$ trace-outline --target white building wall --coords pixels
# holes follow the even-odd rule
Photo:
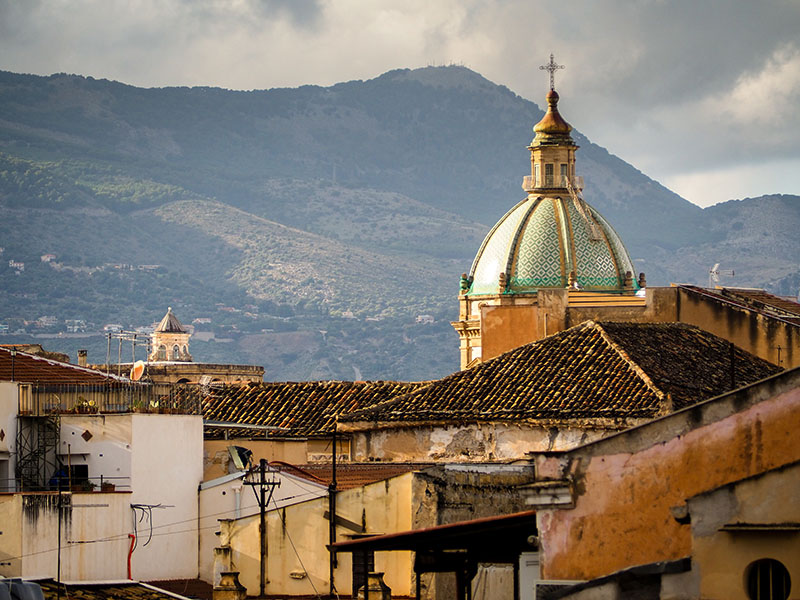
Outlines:
[[[193,578],[198,576],[198,487],[202,480],[203,466],[203,429],[201,416],[183,415],[132,414],[132,426],[131,483],[133,504],[157,506],[161,508],[137,510],[137,548],[132,558],[133,578],[139,580]]]
[[[0,429],[3,433],[0,440],[0,492],[7,491],[13,491],[13,480],[15,467],[17,419],[18,402],[17,397],[17,384],[9,382],[0,382]]]
[[[61,415],[61,427],[58,455],[64,465],[73,465],[88,464],[89,480],[99,486],[100,478],[114,484],[118,491],[131,491],[132,429],[132,414],[112,414],[110,415]]]
[[[0,537],[1,576],[44,577],[57,578],[60,553],[62,581],[97,580],[118,580],[127,578],[127,564],[128,538],[123,532],[128,520],[130,494],[124,493],[63,493],[60,500],[57,493],[21,493],[5,497],[0,507],[4,535]],[[59,504],[61,504],[61,522],[59,526]]]

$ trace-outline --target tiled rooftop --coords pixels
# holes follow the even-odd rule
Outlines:
[[[61,588],[61,594],[58,593],[58,584],[52,580],[35,581],[42,587],[45,600],[57,600],[57,598],[73,600],[175,600],[176,596],[165,592],[157,591],[135,582],[125,583],[83,583],[67,584]]]
[[[339,463],[336,468],[337,490],[345,490],[388,479],[412,471],[418,470],[431,465],[420,463]],[[332,480],[332,463],[317,463],[302,465],[293,465],[276,461],[270,461],[270,466],[279,470],[328,486]]]
[[[271,432],[271,437],[310,437],[330,434],[334,429],[336,417],[340,414],[356,410],[382,402],[414,390],[425,384],[421,383],[386,382],[382,381],[368,382],[318,381],[314,382],[287,382],[283,383],[263,382],[238,385],[213,386],[204,391],[198,388],[196,393],[208,393],[203,399],[203,411],[205,420],[284,428],[287,430]],[[228,430],[230,437],[257,437],[262,434],[258,430]],[[215,428],[207,428],[206,437],[221,437],[224,432]]]
[[[425,387],[377,406],[341,416],[340,421],[422,422],[441,421],[523,421],[612,420],[623,422],[628,419],[652,418],[779,372],[779,368],[734,347],[734,383],[731,377],[731,344],[696,327],[675,323],[649,324],[615,323],[596,323],[590,321],[536,342],[525,345],[464,371],[456,373]]]
[[[0,347],[0,381],[11,381],[13,373],[13,381],[28,383],[65,383],[98,384],[127,380],[113,375],[107,376],[103,373],[93,370],[17,351],[12,359],[13,348],[7,346]]]

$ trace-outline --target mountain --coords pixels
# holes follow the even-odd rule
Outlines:
[[[44,77],[0,72],[0,284],[4,292],[0,320],[14,330],[55,334],[58,326],[27,323],[44,316],[90,321],[89,330],[110,322],[129,327],[150,324],[172,304],[184,321],[209,317],[217,342],[192,341],[197,359],[266,363],[268,378],[349,377],[426,379],[457,368],[457,338],[446,323],[455,316],[457,285],[489,227],[522,197],[521,177],[529,171],[531,128],[544,114],[535,104],[461,66],[392,71],[368,81],[245,92],[208,88],[141,89],[116,82],[63,74]],[[790,290],[798,273],[795,257],[798,197],[748,199],[701,210],[576,132],[579,171],[586,179],[585,197],[614,225],[651,285],[679,281],[705,283],[712,263],[736,269],[735,283]],[[53,341],[72,353],[81,342],[105,352],[105,341]],[[431,314],[437,323],[426,328],[415,323],[416,314]],[[288,347],[285,352],[271,352],[275,344]],[[8,265],[24,261],[25,271]],[[580,115],[564,115],[576,125]]]

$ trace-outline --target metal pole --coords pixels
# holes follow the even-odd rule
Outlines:
[[[266,523],[265,517],[266,511],[266,501],[265,497],[266,483],[265,475],[267,460],[262,458],[259,463],[260,471],[260,556],[261,560],[260,567],[260,595],[262,598],[265,594],[266,565],[267,555],[267,546]]]
[[[332,475],[331,482],[329,486],[329,514],[330,518],[329,525],[329,544],[336,543],[336,496],[337,492],[336,463],[337,446],[336,427],[336,423],[334,423],[332,442]],[[331,549],[329,560],[329,589],[330,597],[334,598],[335,586],[334,580],[337,563],[337,556],[335,551]]]

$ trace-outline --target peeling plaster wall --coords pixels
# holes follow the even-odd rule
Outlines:
[[[508,424],[502,423],[482,423],[484,424],[394,427],[353,432],[353,461],[358,462],[376,460],[390,462],[485,462],[524,459],[532,452],[566,450],[601,438],[618,429],[622,429],[621,425],[609,426],[610,430],[572,427],[561,424],[551,427]]]
[[[533,481],[533,470],[530,464],[449,464],[426,469],[415,476],[413,483],[413,530],[479,518],[520,512],[528,509],[516,486]],[[453,573],[422,574],[423,597],[427,599],[448,599],[456,597],[455,578]],[[505,588],[506,569],[500,567],[482,570],[482,585],[487,589],[494,590]]]
[[[692,551],[690,527],[678,524],[671,516],[670,507],[683,504],[686,498],[721,485],[800,459],[800,446],[795,441],[800,425],[800,374],[785,373],[763,383],[705,403],[567,455],[536,458],[537,477],[558,479],[566,475],[574,481],[575,509],[541,509],[537,515],[542,548],[542,576],[546,579],[590,580],[631,566],[688,556]]]

